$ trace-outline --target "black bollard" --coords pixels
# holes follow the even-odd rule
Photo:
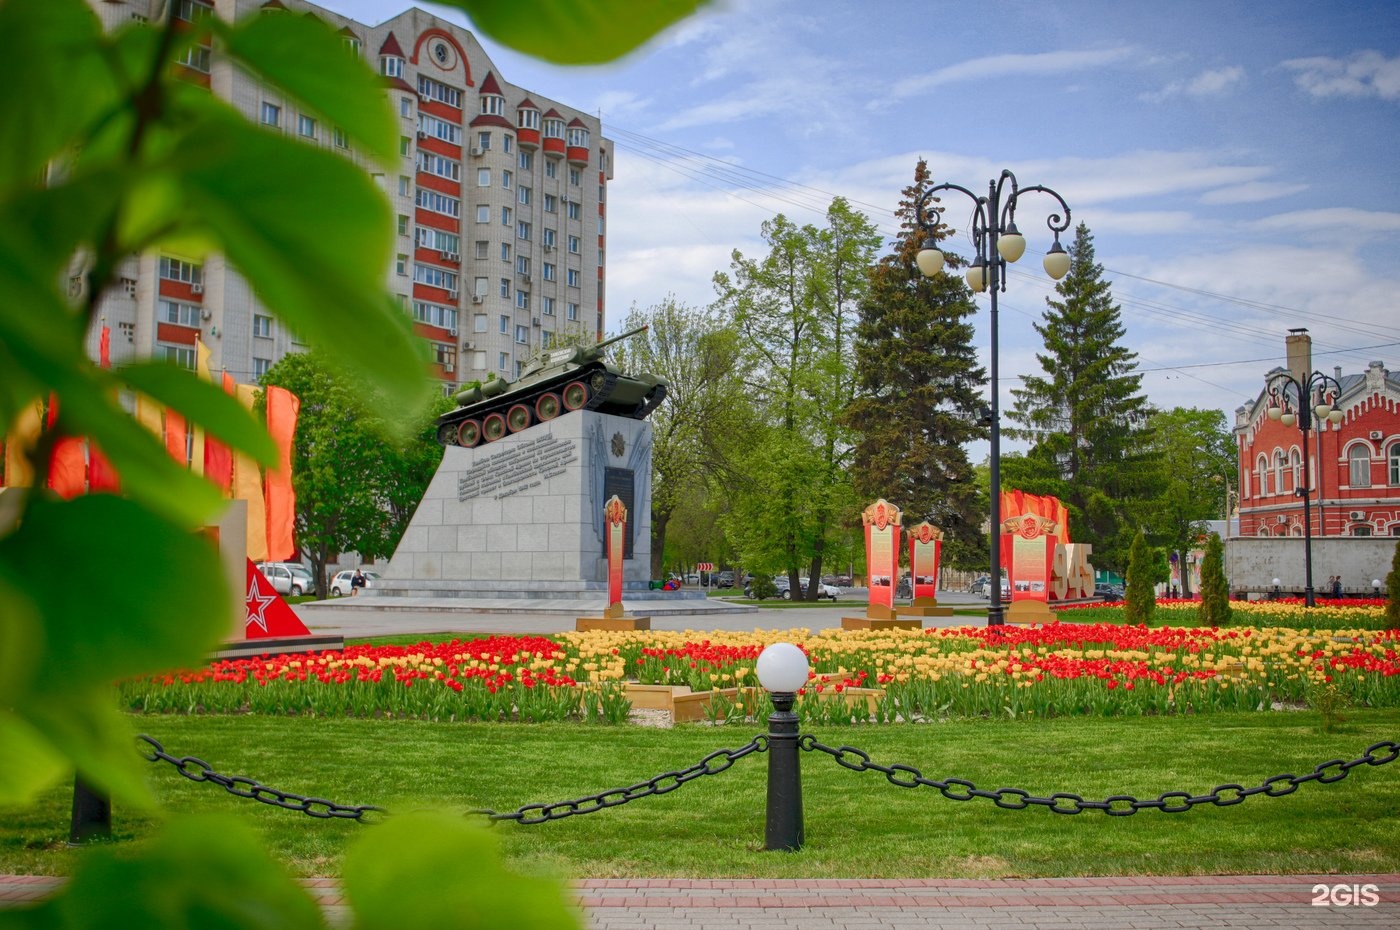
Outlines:
[[[111,838],[111,807],[109,798],[100,794],[85,782],[80,774],[75,776],[69,845],[80,845],[95,840],[105,840]]]
[[[804,840],[803,814],[798,753],[799,719],[792,709],[796,696],[793,692],[772,692],[775,711],[769,717],[768,750],[769,754],[765,850],[797,851],[802,847]]]

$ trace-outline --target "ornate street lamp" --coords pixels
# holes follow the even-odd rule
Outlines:
[[[1309,431],[1315,427],[1314,419],[1339,424],[1344,417],[1338,405],[1341,389],[1338,380],[1319,371],[1314,371],[1300,378],[1286,372],[1278,372],[1268,378],[1267,389],[1270,398],[1267,414],[1270,419],[1281,422],[1285,426],[1298,425],[1303,438],[1301,487],[1295,488],[1294,495],[1302,498],[1304,511],[1305,607],[1316,607],[1312,577],[1311,490]]]
[[[916,259],[920,271],[929,278],[941,272],[946,261],[936,236],[945,209],[934,196],[943,191],[959,191],[974,202],[971,233],[975,256],[964,276],[974,292],[990,291],[990,421],[991,563],[988,626],[1004,624],[1004,608],[1001,598],[1001,563],[999,542],[1001,521],[999,457],[1000,449],[997,292],[1005,290],[1006,263],[1013,263],[1023,256],[1027,242],[1016,227],[1015,214],[1019,197],[1036,191],[1056,199],[1064,213],[1050,213],[1045,221],[1054,239],[1042,262],[1046,271],[1055,281],[1063,278],[1070,268],[1070,257],[1059,241],[1059,234],[1070,227],[1070,209],[1059,193],[1040,185],[1020,189],[1012,171],[1003,170],[999,178],[989,182],[987,196],[980,196],[959,185],[947,183],[931,187],[921,195],[916,205],[916,220],[927,237]]]
[[[805,834],[798,753],[799,719],[792,709],[798,692],[809,680],[809,663],[806,654],[792,643],[779,642],[766,647],[756,661],[755,672],[761,684],[771,695],[775,711],[769,717],[768,749],[769,759],[765,835],[765,850],[797,851],[802,847]]]

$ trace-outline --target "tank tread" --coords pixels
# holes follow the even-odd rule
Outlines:
[[[588,386],[589,397],[585,404],[583,409],[596,410],[604,404],[613,390],[618,379],[618,375],[599,368],[596,372],[591,372],[583,379]],[[598,373],[603,374],[603,384],[600,389],[594,390],[594,382]]]
[[[646,419],[667,396],[667,387],[665,383],[658,384],[633,416],[635,419]]]

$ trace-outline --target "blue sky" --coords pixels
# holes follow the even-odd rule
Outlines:
[[[617,64],[568,69],[542,64],[481,39],[504,79],[597,114],[617,148],[616,176],[609,189],[608,303],[612,330],[631,304],[650,305],[671,293],[694,305],[713,300],[712,274],[728,268],[731,249],[760,255],[759,223],[781,211],[794,221],[819,223],[832,195],[841,194],[892,235],[894,207],[920,156],[928,160],[934,179],[980,190],[1006,167],[1025,185],[1044,184],[1060,192],[1091,231],[1154,405],[1220,408],[1234,424],[1233,409],[1258,393],[1264,372],[1282,361],[1286,330],[1305,325],[1314,337],[1314,367],[1359,372],[1374,358],[1400,370],[1400,5],[1379,2],[1157,3],[1087,0],[1027,3],[734,0],[709,7]],[[1050,286],[1033,250],[1014,269],[1000,303],[1003,406],[1019,374],[1037,372],[1035,331]],[[401,0],[323,0],[324,6],[375,24],[406,8]],[[1052,203],[1027,197],[1017,215],[1032,250],[1049,247],[1043,219]],[[978,347],[988,352],[986,297],[980,298]],[[970,209],[953,200],[948,220],[965,228]],[[470,26],[459,11],[421,3],[443,17]],[[963,233],[953,250],[971,251]]]

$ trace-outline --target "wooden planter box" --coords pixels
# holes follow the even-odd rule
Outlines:
[[[628,682],[625,688],[634,708],[664,710],[671,712],[675,722],[690,722],[710,719],[709,705],[713,696],[720,695],[731,703],[755,705],[763,698],[755,687],[718,689],[713,691],[694,692],[687,686],[650,685]],[[809,697],[816,697],[825,701],[835,696],[844,698],[852,708],[863,702],[869,713],[875,711],[885,690],[876,688],[846,688],[840,693],[828,688],[819,695],[809,693]]]

